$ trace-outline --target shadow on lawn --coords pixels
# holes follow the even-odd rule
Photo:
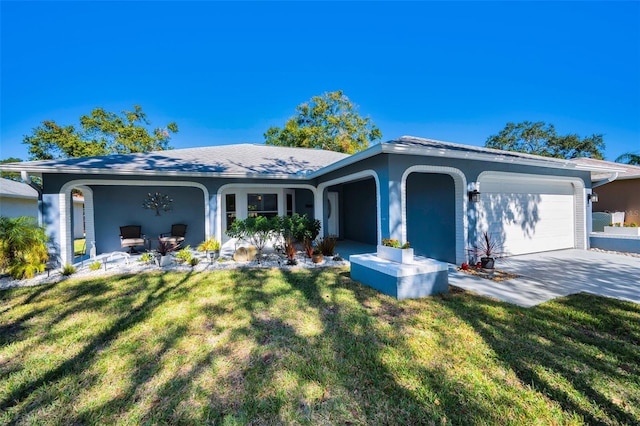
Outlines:
[[[232,288],[233,297],[251,316],[250,327],[235,330],[239,337],[252,339],[256,345],[241,374],[243,385],[238,388],[238,406],[220,408],[222,417],[228,416],[237,421],[273,422],[272,412],[278,413],[293,399],[297,418],[312,422],[329,421],[325,414],[332,413],[330,423],[387,424],[423,424],[447,422],[463,422],[470,418],[500,421],[490,406],[477,403],[473,396],[451,381],[437,368],[411,366],[410,377],[401,377],[403,372],[390,370],[384,361],[390,349],[410,355],[413,350],[406,345],[402,331],[404,321],[399,315],[403,309],[398,303],[350,280],[347,273],[336,275],[281,271],[286,287],[270,290],[261,285],[268,277],[263,270],[247,270],[248,283]],[[304,304],[287,306],[295,314],[304,315],[309,312],[318,313],[323,330],[316,335],[304,336],[281,318],[272,316],[276,305],[293,293],[302,293]],[[295,378],[293,387],[275,392],[283,375]],[[309,386],[318,386],[322,392],[314,398],[303,397],[301,390]],[[382,305],[373,313],[366,307],[367,301],[374,299]],[[415,391],[398,380],[420,380]],[[278,418],[282,422],[288,422],[287,418]]]
[[[99,379],[89,374],[90,367],[99,359],[101,352],[108,349],[113,340],[147,319],[153,311],[183,286],[193,274],[186,274],[178,281],[168,285],[162,277],[151,278],[143,274],[140,278],[133,276],[123,276],[115,281],[115,285],[125,285],[124,281],[129,281],[129,291],[117,297],[104,295],[109,288],[105,286],[102,279],[82,281],[70,288],[64,304],[69,306],[52,319],[51,325],[61,322],[64,318],[84,311],[113,309],[115,303],[121,315],[115,322],[103,331],[97,334],[77,353],[44,374],[27,381],[12,389],[0,402],[0,412],[21,404],[36,390],[48,387],[52,384],[70,379],[82,382],[83,387],[90,387]],[[99,406],[75,419],[67,415],[65,422],[72,424],[95,420],[96,414],[105,408],[114,409],[126,407],[133,402],[132,394],[154,373],[154,366],[140,360],[131,376],[131,385],[128,391],[115,397],[107,403]],[[35,402],[30,403],[12,413],[13,421],[24,418],[30,413],[56,402],[70,405],[81,395],[60,395],[53,389],[48,391]],[[12,327],[20,327],[23,332],[26,328],[24,322],[38,315],[47,315],[48,308],[37,310],[12,323]],[[48,291],[54,290],[54,284],[34,291],[22,304],[35,303],[39,297],[45,297]],[[36,339],[31,346],[36,351],[39,343],[53,344],[59,336],[54,333],[48,333]],[[159,352],[168,349],[178,339],[181,331],[177,330],[169,341],[165,342]],[[139,293],[146,294],[140,302],[134,295]],[[28,337],[17,333],[17,341]],[[58,305],[50,307],[52,311],[58,312]]]
[[[88,312],[116,315],[79,350],[39,376],[27,379],[5,393],[0,402],[0,410],[11,414],[2,418],[11,422],[54,411],[53,419],[72,424],[123,422],[169,423],[281,423],[436,424],[509,423],[494,406],[526,405],[519,390],[479,398],[477,393],[506,386],[521,387],[492,376],[476,387],[460,381],[447,359],[461,343],[448,321],[468,324],[495,354],[498,362],[516,373],[521,384],[531,384],[535,391],[558,403],[564,411],[577,413],[590,423],[603,423],[611,419],[630,424],[638,421],[588,381],[603,378],[619,383],[640,378],[640,308],[634,304],[610,300],[601,304],[595,296],[578,295],[528,310],[463,293],[401,303],[350,280],[348,273],[322,270],[278,271],[259,269],[247,269],[221,273],[124,276],[107,284],[101,279],[81,282],[59,291],[54,285],[11,293],[25,298],[20,306],[44,302],[58,290],[63,306],[34,308],[5,326],[1,346],[32,339],[25,351],[36,351],[63,337],[65,320]],[[110,382],[96,373],[95,365],[104,361],[106,355],[129,358],[133,364],[112,370],[127,377],[115,393],[100,394],[102,399],[87,406],[85,400]],[[409,340],[422,331],[430,333],[429,339],[442,347],[445,358],[428,361]],[[573,388],[600,409],[587,410],[570,395],[538,373],[541,369],[557,373]],[[12,364],[0,365],[2,381],[17,371]],[[474,369],[484,362],[485,353],[475,353]],[[140,327],[147,329],[146,342],[137,342]],[[51,324],[34,326],[31,320],[40,316]],[[176,317],[160,323],[158,318],[175,313]],[[32,327],[42,331],[34,340]],[[68,382],[79,383],[67,389]],[[589,368],[593,375],[579,369]],[[603,418],[593,415],[601,410]]]
[[[610,419],[615,419],[622,424],[638,424],[640,419],[629,412],[630,408],[640,406],[640,308],[637,304],[608,298],[604,304],[602,298],[582,293],[559,299],[530,309],[526,309],[483,298],[443,298],[443,305],[475,329],[503,362],[516,373],[520,381],[529,385],[560,405],[565,411],[578,413],[588,424],[608,424]],[[610,396],[630,392],[627,401]],[[609,386],[610,395],[603,394],[604,386]],[[602,417],[593,415],[602,411]]]

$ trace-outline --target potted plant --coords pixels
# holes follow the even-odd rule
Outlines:
[[[316,247],[313,250],[311,258],[313,263],[321,263],[323,260],[323,255],[320,249]]]
[[[322,238],[317,241],[316,245],[323,255],[328,256],[333,256],[337,242],[337,237],[333,236],[327,236]]]
[[[479,263],[481,268],[491,270],[495,268],[495,259],[503,256],[502,247],[500,242],[494,238],[487,232],[483,232],[482,237],[477,245],[473,246],[470,250],[472,253],[475,260],[480,259]]]
[[[624,223],[622,224],[618,223],[614,224],[612,223],[604,227],[604,232],[610,234],[617,235],[640,236],[640,230],[635,223]]]
[[[307,257],[311,258],[313,254],[314,248],[312,239],[306,236],[303,240],[303,248],[305,253]]]
[[[382,245],[377,245],[377,257],[399,263],[412,263],[414,258],[414,250],[410,248],[410,244],[408,241],[403,244],[402,245],[398,239],[382,239]]]
[[[219,256],[221,245],[220,241],[215,239],[215,237],[211,237],[205,241],[200,244],[197,248],[197,250],[202,252],[206,252],[207,257],[212,261],[218,258]]]
[[[176,250],[176,245],[170,242],[166,241],[159,240],[158,248],[156,250],[157,255],[156,262],[158,266],[162,267],[167,265],[171,263],[171,258],[170,253]]]
[[[284,251],[287,257],[287,265],[296,265],[297,263],[296,259],[295,258],[297,252],[297,248],[295,244],[295,243],[291,237],[290,237],[285,240],[284,247]]]

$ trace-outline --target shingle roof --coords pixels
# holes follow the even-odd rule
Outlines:
[[[348,156],[344,154],[325,150],[272,146],[253,144],[226,145],[181,149],[130,154],[34,161],[16,164],[17,169],[32,171],[58,171],[64,173],[99,173],[107,171],[117,174],[184,174],[195,175],[199,174],[233,176],[260,176],[269,177],[305,175]]]
[[[17,198],[37,198],[38,194],[35,189],[31,188],[29,185],[4,178],[0,178],[0,196],[6,197]]]
[[[620,164],[609,165],[580,163],[567,160],[440,141],[409,136],[404,136],[398,139],[373,145],[364,151],[351,155],[316,149],[271,146],[256,144],[240,144],[158,151],[146,153],[48,160],[0,165],[0,169],[16,171],[94,174],[107,173],[125,175],[169,175],[278,178],[307,177],[313,172],[313,178],[380,153],[406,154],[488,161],[502,163],[525,164],[552,168],[589,170],[593,173],[609,173]]]
[[[606,166],[618,169],[625,170],[618,172],[618,179],[627,179],[640,178],[640,166],[636,166],[632,165],[588,158],[579,158],[571,160],[572,161],[581,164],[596,166]],[[596,174],[592,174],[592,180],[596,181],[607,178],[610,175],[606,174],[594,173]]]
[[[504,158],[523,159],[550,162],[560,164],[566,163],[568,160],[556,158],[524,153],[474,146],[421,138],[410,136],[402,136],[402,137],[386,143],[392,143],[399,146],[439,149],[446,150],[450,152],[456,152],[472,154],[477,153],[477,154],[492,155],[498,156]]]

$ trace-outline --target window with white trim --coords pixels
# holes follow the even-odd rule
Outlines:
[[[226,208],[226,228],[228,231],[231,227],[237,216],[236,209],[236,194],[226,194],[225,198]]]
[[[278,199],[277,194],[267,194],[249,193],[247,196],[247,209],[248,217],[265,216],[263,217],[271,218],[278,215]]]

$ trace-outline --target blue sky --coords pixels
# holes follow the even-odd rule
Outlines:
[[[78,117],[99,106],[111,111],[128,109],[139,103],[155,127],[176,120],[181,130],[170,142],[175,148],[236,143],[263,143],[263,133],[271,126],[280,126],[295,113],[295,107],[315,95],[340,89],[382,130],[384,140],[410,135],[480,146],[508,122],[539,121],[555,124],[559,133],[604,134],[606,159],[613,160],[624,152],[640,150],[640,2],[350,2],[258,2],[13,2],[1,1],[1,147],[0,158],[29,156],[21,139],[44,120],[54,120],[60,124],[77,124]]]

